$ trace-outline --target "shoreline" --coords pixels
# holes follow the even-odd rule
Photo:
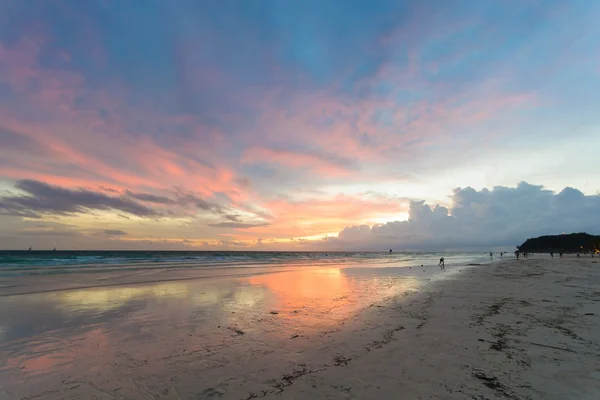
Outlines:
[[[72,290],[79,290],[118,286],[154,284],[202,279],[230,278],[231,279],[302,270],[327,269],[344,269],[387,268],[391,271],[396,268],[400,268],[406,271],[413,269],[424,268],[434,272],[438,272],[438,266],[432,264],[424,265],[414,264],[396,265],[391,261],[387,263],[374,262],[352,263],[335,262],[327,263],[258,263],[251,263],[251,267],[242,263],[234,264],[204,265],[204,264],[175,267],[153,265],[151,269],[121,270],[113,265],[109,271],[98,269],[92,272],[74,270],[73,272],[58,274],[40,274],[16,276],[0,276],[0,297],[31,295]],[[460,263],[448,264],[449,272],[464,267],[485,265],[489,263],[481,262],[476,264],[464,264]]]

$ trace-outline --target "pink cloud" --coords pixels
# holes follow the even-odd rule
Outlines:
[[[0,166],[0,174],[16,179],[29,178],[42,179],[67,186],[94,186],[103,185],[121,188],[161,189],[182,186],[206,196],[221,192],[238,201],[243,201],[245,188],[236,184],[237,174],[230,167],[204,164],[196,159],[218,160],[211,145],[223,145],[222,137],[218,132],[198,126],[192,115],[164,115],[153,113],[150,109],[132,108],[121,97],[127,92],[122,89],[111,90],[111,96],[104,90],[91,90],[85,86],[85,78],[76,72],[42,68],[37,60],[44,40],[25,38],[10,47],[0,43],[1,81],[9,84],[17,95],[10,109],[0,110],[0,126],[33,141],[39,154],[35,159],[28,159],[25,154],[9,155],[15,164]],[[157,145],[150,137],[132,134],[131,128],[146,126],[163,126],[167,129],[178,125],[188,127],[203,139],[204,146],[198,146],[196,137],[177,143],[178,153]],[[109,110],[109,118],[99,115],[100,109]]]
[[[305,169],[329,175],[346,175],[356,170],[330,161],[330,157],[318,156],[314,154],[284,150],[278,150],[261,147],[252,147],[245,150],[241,159],[242,163],[250,164],[261,163],[276,164],[295,169]]]
[[[257,128],[246,135],[246,143],[253,143],[256,132],[260,132],[260,139],[274,145],[269,149],[250,146],[243,156],[243,162],[261,163],[275,163],[293,168],[310,166],[314,170],[321,170],[334,174],[344,173],[344,169],[309,154],[284,150],[272,150],[273,146],[279,149],[291,146],[303,147],[307,142],[314,148],[325,149],[371,167],[397,162],[398,157],[412,158],[419,157],[420,148],[432,144],[441,144],[460,134],[484,125],[489,122],[524,108],[536,106],[536,96],[531,93],[513,93],[505,91],[497,84],[481,87],[471,92],[434,101],[423,100],[409,105],[393,102],[394,92],[387,98],[344,99],[327,91],[312,93],[297,93],[289,104],[278,106],[275,93],[263,98],[260,107],[263,111]],[[369,173],[368,169],[362,172],[362,177]],[[394,148],[393,156],[388,152]]]

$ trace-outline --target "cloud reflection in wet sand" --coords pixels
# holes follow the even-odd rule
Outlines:
[[[304,270],[255,276],[250,278],[186,281],[152,285],[108,287],[6,297],[0,306],[0,323],[5,335],[0,337],[0,355],[5,362],[0,367],[0,386],[21,397],[39,394],[47,390],[58,390],[45,393],[44,398],[62,398],[65,393],[112,393],[117,389],[121,396],[144,397],[170,388],[161,386],[167,378],[190,379],[200,373],[213,373],[216,381],[236,376],[241,386],[261,370],[272,369],[316,348],[314,341],[350,322],[357,311],[383,296],[419,286],[418,279],[408,276],[395,276],[390,268],[387,276],[377,271],[330,268]],[[141,376],[145,379],[144,387],[138,381]]]

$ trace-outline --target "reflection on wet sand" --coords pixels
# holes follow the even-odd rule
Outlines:
[[[47,296],[50,301],[54,301],[63,308],[67,312],[76,310],[81,311],[93,310],[94,311],[105,311],[121,307],[131,300],[142,298],[159,298],[163,297],[174,298],[182,298],[188,295],[187,286],[172,283],[149,286],[125,287],[112,287],[94,288],[79,290],[72,290],[50,293]]]
[[[336,268],[322,269],[308,269],[233,279],[209,279],[158,284],[94,288],[5,297],[0,304],[0,357],[4,362],[0,367],[0,389],[5,388],[16,398],[38,395],[50,399],[94,394],[102,398],[118,393],[124,398],[146,398],[173,390],[175,383],[169,379],[194,381],[199,374],[209,374],[215,381],[236,376],[234,384],[243,387],[261,370],[275,369],[287,359],[292,360],[314,348],[315,341],[353,321],[358,310],[367,307],[383,295],[415,287],[419,283],[413,276],[395,277],[371,270],[364,273]]]
[[[330,269],[322,269],[302,271],[296,271],[279,274],[272,274],[253,277],[248,279],[249,284],[268,288],[270,292],[274,294],[277,302],[276,307],[283,310],[293,310],[307,307],[318,302],[322,308],[327,308],[333,305],[334,301],[338,301],[352,291],[354,282],[346,277],[338,268],[332,268]],[[342,304],[338,302],[337,305]]]
[[[272,274],[252,277],[247,280],[251,285],[261,285],[267,287],[278,296],[285,298],[323,298],[328,296],[332,293],[338,293],[348,291],[350,283],[344,274],[342,274],[339,268],[331,268],[329,269],[303,270],[290,272],[282,274]]]
[[[10,377],[18,383],[23,384],[30,382],[31,378],[39,377],[70,369],[73,364],[77,363],[81,364],[81,358],[86,358],[86,363],[89,368],[94,368],[93,360],[101,353],[105,358],[114,355],[114,349],[110,344],[109,338],[105,334],[102,328],[96,328],[66,339],[55,338],[51,336],[33,341],[28,346],[27,353],[20,356],[6,357],[5,365],[0,368],[0,372],[13,370],[20,372]]]

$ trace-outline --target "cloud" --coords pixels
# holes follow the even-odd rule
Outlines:
[[[99,190],[100,189],[107,192],[114,193],[118,193],[118,190],[102,186],[99,186]]]
[[[224,215],[224,217],[228,220],[232,222],[240,222],[240,216],[238,215],[232,214]]]
[[[452,206],[448,208],[439,205],[431,206],[422,201],[411,201],[409,209],[409,219],[405,221],[395,221],[371,226],[363,225],[349,226],[342,230],[336,238],[328,239],[329,245],[345,248],[368,249],[378,249],[392,247],[399,249],[417,249],[424,250],[484,248],[490,246],[505,246],[509,249],[529,238],[546,234],[558,234],[562,232],[579,232],[600,233],[600,195],[585,195],[578,190],[567,187],[558,193],[523,182],[516,187],[495,187],[491,190],[483,189],[478,191],[469,187],[455,189],[452,196]]]
[[[232,222],[222,222],[220,223],[211,223],[207,225],[209,226],[219,228],[226,228],[245,229],[249,228],[262,227],[270,225],[269,223],[254,223]]]
[[[19,232],[20,235],[29,236],[37,236],[58,237],[73,237],[78,235],[78,232],[71,230],[46,229],[45,229],[40,230],[24,230]]]
[[[22,195],[11,195],[0,197],[0,214],[13,215],[28,217],[34,217],[44,214],[64,215],[88,212],[90,210],[116,210],[142,217],[158,216],[156,211],[127,198],[121,197],[114,197],[84,189],[73,190],[50,185],[34,180],[19,180],[14,187],[26,193]]]
[[[246,150],[242,156],[242,162],[249,164],[267,164],[276,165],[293,169],[304,168],[330,174],[344,174],[358,171],[356,162],[336,156],[331,154],[327,155],[317,152],[285,150],[260,147],[253,147]]]
[[[0,198],[0,215],[11,216],[21,217],[26,218],[40,218],[40,215],[30,210],[8,204],[4,202]]]
[[[223,214],[226,210],[221,206],[215,203],[210,202],[205,200],[190,192],[184,190],[180,188],[176,193],[177,198],[176,203],[186,205],[192,205],[202,210],[209,211],[214,213]]]
[[[128,197],[145,202],[170,205],[168,204],[176,204],[176,202],[168,197],[155,195],[146,193],[135,193],[128,190],[124,191]]]
[[[124,190],[122,195],[113,195],[111,190],[108,194],[105,187],[96,191],[85,188],[71,189],[34,180],[19,180],[14,183],[14,188],[20,192],[12,191],[7,191],[5,195],[0,196],[0,215],[25,218],[40,218],[44,216],[63,216],[89,213],[95,210],[111,210],[118,211],[118,217],[125,219],[130,219],[130,215],[147,218],[153,217],[168,218],[183,217],[190,218],[195,216],[199,212],[208,212],[216,214],[223,214],[227,211],[226,207],[203,199],[194,193],[180,189],[173,190],[174,198],[142,192],[136,192],[129,190]],[[226,214],[225,219],[233,223],[240,222],[237,214]]]
[[[107,229],[105,230],[103,230],[102,233],[107,236],[126,236],[127,234],[127,232],[121,230]]]
[[[13,154],[17,151],[21,152],[25,152],[39,156],[43,153],[40,148],[39,144],[35,140],[3,127],[0,127],[0,155],[8,156],[8,153],[12,152]]]

